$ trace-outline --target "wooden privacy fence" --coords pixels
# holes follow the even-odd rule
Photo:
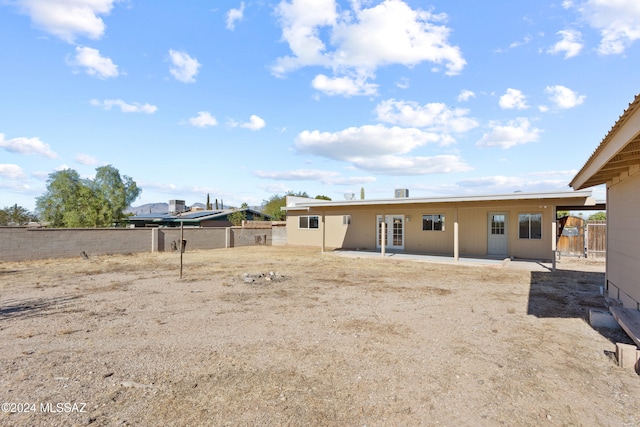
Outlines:
[[[606,258],[606,221],[588,220],[578,217],[570,216],[559,219],[559,233],[557,245],[557,249],[560,256],[576,256],[588,258]]]

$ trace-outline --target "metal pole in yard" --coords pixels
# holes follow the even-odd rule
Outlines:
[[[180,279],[182,279],[183,275],[183,262],[184,242],[184,222],[181,222],[181,227],[180,248]]]

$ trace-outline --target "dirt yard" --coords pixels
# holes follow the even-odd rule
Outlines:
[[[564,259],[557,265],[563,271],[529,271],[491,266],[473,267],[387,259],[348,258],[319,252],[317,248],[281,247],[249,247],[184,253],[183,279],[179,279],[179,253],[159,253],[0,264],[0,399],[3,403],[0,426],[132,425],[137,426],[468,426],[640,426],[640,376],[617,366],[612,356],[616,341],[629,339],[622,333],[592,329],[585,320],[589,307],[602,308],[603,264]]]

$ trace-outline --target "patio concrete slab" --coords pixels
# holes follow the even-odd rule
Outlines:
[[[385,259],[403,260],[410,261],[460,265],[473,266],[481,266],[497,268],[522,269],[532,271],[551,271],[553,264],[534,260],[517,260],[493,258],[471,257],[460,257],[457,262],[452,256],[445,256],[391,252],[387,251],[384,256]],[[355,258],[383,258],[380,251],[339,250],[338,250],[330,252],[325,252],[341,256]]]

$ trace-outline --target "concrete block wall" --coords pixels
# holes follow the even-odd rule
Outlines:
[[[175,241],[179,245],[181,233],[180,228],[125,228],[103,229],[33,229],[22,227],[0,227],[0,261],[18,261],[38,259],[80,257],[83,251],[89,256],[96,255],[117,254],[159,251],[171,251],[171,242]],[[184,238],[187,242],[186,250],[201,249],[210,249],[271,244],[271,228],[245,229],[241,227],[231,227],[229,228],[184,228]]]
[[[131,253],[150,251],[150,231],[141,229],[32,229],[21,227],[0,227],[0,261],[18,261],[36,259],[78,257],[84,252],[88,255],[97,255]]]
[[[184,228],[184,238],[187,242],[186,246],[186,250],[199,249],[217,249],[227,247],[226,240],[227,228],[221,228]],[[158,231],[158,246],[156,250],[161,251],[172,251],[171,243],[175,241],[179,248],[180,242],[181,230],[178,228],[159,228]]]

